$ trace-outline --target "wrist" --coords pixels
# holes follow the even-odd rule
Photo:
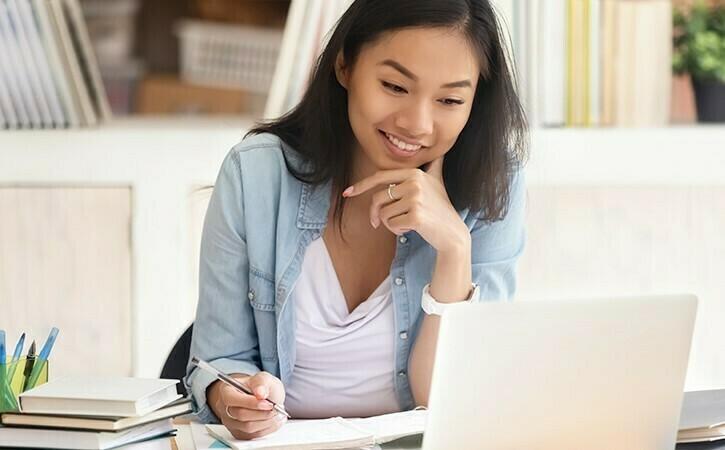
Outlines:
[[[207,404],[214,414],[220,419],[220,413],[221,394],[220,390],[221,386],[221,382],[218,380],[211,383],[208,387],[206,391]]]
[[[446,246],[437,250],[437,256],[452,259],[456,259],[470,257],[471,249],[471,237],[467,228],[463,227],[465,231],[451,234],[446,240]]]

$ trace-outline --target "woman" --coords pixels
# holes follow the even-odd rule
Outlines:
[[[249,439],[270,434],[285,422],[264,398],[284,405],[293,418],[365,416],[405,410],[427,403],[440,311],[448,304],[468,301],[510,299],[515,289],[514,265],[524,246],[524,186],[519,171],[525,156],[526,127],[494,12],[486,0],[355,0],[341,18],[317,64],[309,86],[300,104],[285,116],[252,129],[223,162],[205,220],[200,267],[200,297],[190,353],[245,382],[256,395],[242,395],[190,366],[185,382],[193,394],[198,417],[204,421],[220,420],[236,438]]]

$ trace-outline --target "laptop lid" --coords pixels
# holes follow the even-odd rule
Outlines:
[[[496,302],[473,304],[450,309],[442,317],[429,401],[429,414],[423,442],[423,450],[448,448],[514,450],[528,448],[542,450],[584,449],[621,450],[674,449],[696,310],[697,298],[690,295],[605,299],[521,302]]]

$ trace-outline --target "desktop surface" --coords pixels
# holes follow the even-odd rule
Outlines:
[[[411,436],[387,443],[379,447],[382,450],[420,450],[422,445],[422,436]],[[188,424],[177,424],[178,434],[175,439],[176,440],[177,450],[196,450],[189,426]],[[686,444],[678,444],[675,450],[725,450],[725,440],[720,442],[708,443]],[[378,447],[372,449],[376,450]]]

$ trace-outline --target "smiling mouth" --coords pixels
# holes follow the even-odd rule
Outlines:
[[[386,139],[394,146],[400,150],[404,152],[408,152],[413,153],[418,151],[426,147],[422,145],[416,145],[407,143],[386,132],[382,130],[378,130],[383,136]]]

